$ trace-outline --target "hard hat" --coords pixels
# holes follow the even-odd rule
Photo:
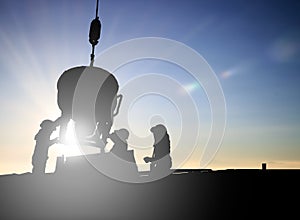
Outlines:
[[[116,130],[115,132],[120,139],[123,140],[127,140],[129,136],[129,133],[127,129],[121,128],[123,129]]]
[[[54,122],[51,120],[47,119],[43,121],[42,121],[40,125],[41,128],[52,127],[54,126]]]
[[[161,124],[159,124],[157,125],[152,127],[150,130],[152,133],[156,133],[163,134],[167,132],[167,130],[165,126]]]

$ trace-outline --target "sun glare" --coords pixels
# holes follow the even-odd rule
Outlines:
[[[70,120],[67,127],[66,136],[66,142],[65,144],[61,144],[61,152],[64,156],[68,157],[69,156],[81,155],[82,153],[79,147],[77,139],[75,133],[74,121],[72,120]]]
[[[70,120],[67,127],[66,138],[66,142],[69,146],[70,145],[76,144],[77,140],[76,139],[74,124],[74,121],[72,120]]]

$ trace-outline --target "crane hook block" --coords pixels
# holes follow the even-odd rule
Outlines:
[[[93,20],[92,21],[90,25],[89,38],[89,42],[94,46],[98,44],[98,41],[100,37],[101,27],[101,23],[99,19],[99,17],[98,17]]]

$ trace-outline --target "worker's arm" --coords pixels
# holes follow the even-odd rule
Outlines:
[[[146,163],[154,161],[153,160],[153,158],[151,157],[144,157],[144,160]]]
[[[154,150],[152,157],[145,157],[144,160],[146,163],[156,161],[157,159],[155,155],[155,151]]]
[[[58,136],[57,138],[53,139],[49,141],[50,143],[50,145],[52,145],[58,142],[59,140]]]
[[[153,157],[144,157],[144,160],[146,163],[155,161],[156,160],[157,160],[155,152],[156,152],[155,146],[154,145],[154,150],[152,156]]]

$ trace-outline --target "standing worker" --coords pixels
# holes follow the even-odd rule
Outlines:
[[[165,174],[169,172],[172,166],[172,160],[170,154],[170,142],[169,135],[165,126],[161,124],[158,124],[150,129],[154,136],[154,142],[155,142],[153,146],[154,148],[152,157],[145,157],[144,160],[147,163],[151,162],[151,168],[150,170],[152,174]]]
[[[32,157],[32,164],[33,166],[32,173],[39,174],[45,173],[46,164],[48,159],[48,150],[50,146],[58,142],[58,138],[57,138],[50,140],[50,137],[52,133],[56,130],[57,125],[56,123],[48,119],[43,121],[40,125],[41,128],[35,136],[36,143],[33,156]]]

